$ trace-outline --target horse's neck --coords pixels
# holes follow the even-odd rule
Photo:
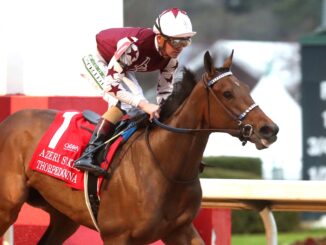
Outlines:
[[[165,156],[161,153],[161,157],[165,158],[165,162],[169,162],[163,167],[168,168],[170,176],[177,176],[181,179],[188,179],[197,175],[198,173],[199,164],[203,155],[204,150],[206,146],[209,134],[207,133],[190,133],[182,134],[163,130],[158,131],[161,147],[164,145]],[[167,122],[171,127],[198,129],[203,128],[203,124],[204,110],[203,103],[198,103],[198,101],[203,101],[198,98],[198,95],[204,99],[205,91],[194,91],[195,95],[193,93],[179,108],[171,117]],[[192,98],[196,95],[196,99]]]
[[[203,89],[201,84],[198,84],[193,90],[190,95],[177,110],[171,117],[168,122],[171,126],[187,128],[195,128],[197,129],[205,127],[204,122],[205,106],[207,98],[207,92]]]

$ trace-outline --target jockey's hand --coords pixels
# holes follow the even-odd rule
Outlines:
[[[142,100],[138,105],[138,108],[142,110],[147,113],[150,117],[150,121],[151,120],[155,117],[159,118],[159,106],[155,104],[150,103],[146,101]]]

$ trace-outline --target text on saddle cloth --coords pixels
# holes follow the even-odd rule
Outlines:
[[[74,161],[80,157],[84,150],[90,138],[95,127],[95,125],[85,119],[81,113],[77,112],[65,111],[67,112],[59,112],[50,126],[41,139],[35,151],[29,164],[29,167],[33,170],[43,173],[63,181],[69,186],[75,189],[82,190],[84,189],[84,172],[73,167]],[[100,167],[107,168],[114,155],[114,153],[120,144],[126,141],[132,134],[135,130],[135,128],[131,128],[120,134],[110,146],[105,160]],[[100,182],[102,179],[100,176]]]

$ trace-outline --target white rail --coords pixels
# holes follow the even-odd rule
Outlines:
[[[272,211],[326,211],[326,181],[299,181],[277,180],[250,180],[228,179],[200,179],[203,192],[202,207],[207,208],[219,208],[242,209],[253,209],[258,211],[263,221],[265,228],[267,245],[277,245],[277,228]],[[4,237],[3,245],[14,245],[13,226],[7,232]]]
[[[250,180],[228,179],[200,179],[203,192],[202,207],[209,208],[213,208],[248,209],[253,209],[258,211],[264,223],[266,234],[266,240],[268,245],[277,245],[277,228],[272,211],[326,211],[326,181],[299,181],[277,180]]]

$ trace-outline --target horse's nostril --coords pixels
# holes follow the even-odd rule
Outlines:
[[[266,125],[260,128],[260,134],[266,138],[273,137],[271,136],[276,136],[279,130],[278,126],[276,125]]]

